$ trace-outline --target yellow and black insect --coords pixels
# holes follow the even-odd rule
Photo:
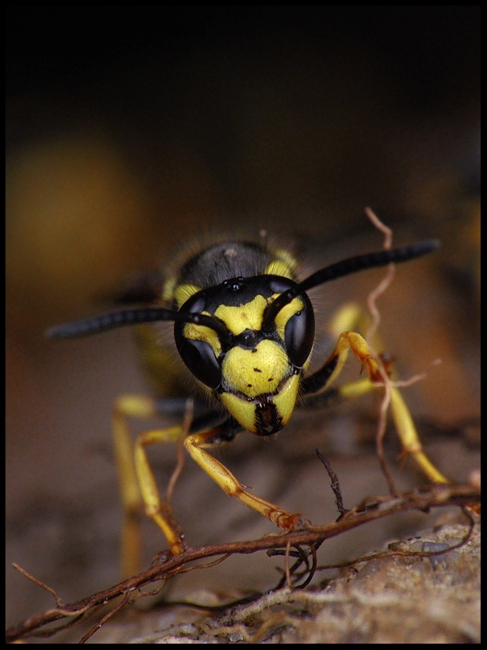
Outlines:
[[[191,456],[224,491],[286,530],[300,525],[301,514],[292,514],[248,492],[224,465],[204,449],[231,440],[242,430],[267,438],[285,427],[296,408],[325,403],[330,390],[341,391],[344,396],[359,395],[384,382],[380,362],[362,336],[353,331],[357,320],[356,309],[342,310],[336,348],[315,372],[308,372],[315,339],[315,315],[307,291],[330,281],[364,270],[412,260],[434,251],[439,245],[434,239],[412,245],[360,255],[326,266],[302,280],[297,278],[297,260],[287,250],[249,241],[223,241],[204,248],[186,259],[157,291],[149,281],[120,297],[119,303],[146,303],[150,306],[126,308],[103,315],[54,327],[48,333],[53,338],[69,338],[90,335],[127,325],[137,325],[143,345],[142,349],[152,377],[166,383],[167,368],[160,335],[153,323],[160,321],[174,321],[174,339],[179,355],[201,390],[194,398],[203,406],[203,414],[194,418],[189,433],[179,426],[141,433],[133,445],[127,423],[129,417],[149,418],[168,410],[183,415],[187,396],[175,377],[172,393],[180,392],[180,400],[123,395],[114,406],[114,439],[125,517],[122,553],[125,574],[135,570],[138,551],[137,516],[142,506],[163,531],[173,554],[180,554],[185,546],[182,536],[160,497],[145,449],[155,443],[176,442],[184,436],[184,446]],[[392,388],[391,405],[394,420],[405,451],[411,453],[431,480],[442,483],[446,480],[425,456],[408,410],[397,388]],[[367,377],[338,389],[329,389],[342,369],[350,349],[367,371]]]

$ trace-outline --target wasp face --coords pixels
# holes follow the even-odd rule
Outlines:
[[[196,378],[213,392],[243,428],[259,435],[267,436],[277,432],[287,424],[294,410],[301,376],[309,361],[314,338],[314,313],[308,297],[303,292],[279,310],[271,323],[266,322],[264,315],[267,307],[281,294],[296,285],[292,280],[275,275],[264,275],[248,278],[239,277],[227,280],[215,287],[198,291],[180,308],[184,312],[205,314],[214,317],[222,327],[216,329],[191,323],[175,323],[175,340],[183,361]]]

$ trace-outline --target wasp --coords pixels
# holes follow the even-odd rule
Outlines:
[[[141,507],[162,531],[174,556],[184,551],[184,537],[158,490],[145,448],[151,445],[182,440],[190,456],[226,493],[259,513],[285,531],[303,525],[301,515],[289,512],[249,492],[228,469],[206,450],[232,440],[243,430],[262,437],[273,436],[287,425],[296,408],[325,403],[334,383],[351,351],[365,369],[368,377],[347,385],[342,391],[343,396],[358,395],[384,382],[381,360],[362,336],[353,330],[357,318],[354,310],[342,310],[336,344],[332,352],[316,370],[309,372],[315,339],[315,315],[308,291],[325,283],[373,268],[410,261],[430,253],[438,248],[439,241],[430,240],[355,256],[321,268],[303,279],[299,278],[298,261],[290,251],[263,241],[227,240],[209,244],[179,261],[161,286],[153,282],[143,283],[120,298],[119,304],[134,303],[129,307],[51,328],[49,336],[56,339],[87,336],[129,325],[137,327],[147,368],[156,386],[156,397],[121,396],[113,407],[113,429],[122,503],[125,512],[122,540],[122,561],[124,574],[133,573],[138,552],[137,520]],[[201,408],[188,429],[180,425],[141,433],[133,443],[127,423],[130,417],[149,418],[170,410],[183,416],[187,395],[178,375],[173,378],[157,323],[162,321],[172,322],[174,340],[184,371],[195,379],[195,401]],[[392,413],[404,450],[412,455],[433,482],[446,482],[445,478],[430,462],[423,451],[409,411],[397,388],[393,388],[391,396]],[[167,383],[177,399],[167,399]]]

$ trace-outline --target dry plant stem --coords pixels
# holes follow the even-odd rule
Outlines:
[[[130,596],[130,592],[127,592],[124,597],[118,605],[104,616],[99,622],[95,625],[83,636],[79,642],[81,644],[85,643],[86,641],[112,617],[125,606],[128,601]]]
[[[371,324],[365,337],[368,344],[378,365],[379,370],[384,387],[384,395],[380,409],[380,415],[376,439],[376,447],[380,465],[387,482],[391,494],[396,495],[394,483],[386,464],[383,443],[387,427],[387,414],[391,404],[393,387],[409,385],[427,374],[418,375],[408,382],[394,382],[389,375],[380,356],[374,349],[372,345],[372,338],[379,327],[381,318],[377,303],[378,298],[387,290],[392,283],[395,275],[395,264],[389,264],[385,276],[375,289],[368,294],[367,301],[367,306],[371,316]],[[367,216],[372,223],[384,236],[384,250],[391,249],[392,243],[393,231],[385,225],[368,206],[365,210]]]
[[[292,586],[291,577],[290,566],[289,562],[290,558],[290,547],[291,545],[289,541],[286,546],[285,563],[285,568],[286,582],[287,586],[291,587]]]
[[[367,305],[372,318],[372,322],[365,338],[369,344],[380,323],[380,312],[376,305],[377,299],[386,291],[393,281],[395,273],[395,264],[389,264],[387,268],[386,275],[376,288],[370,293],[367,299]],[[393,231],[385,225],[368,206],[365,210],[366,215],[377,229],[384,234],[384,250],[389,250],[392,246],[392,241]]]
[[[384,249],[390,249],[392,246],[392,237],[393,231],[382,222],[370,207],[366,207],[365,210],[366,215],[373,224],[378,230],[384,234]]]
[[[77,617],[105,605],[116,598],[123,596],[123,605],[143,595],[139,592],[145,586],[158,581],[164,581],[182,571],[201,567],[197,564],[189,567],[188,564],[202,559],[223,555],[227,557],[232,554],[249,554],[264,550],[281,548],[285,549],[291,546],[306,545],[315,547],[324,541],[371,521],[387,517],[397,513],[413,510],[426,511],[434,507],[468,506],[480,502],[480,491],[469,485],[456,485],[437,484],[426,488],[397,496],[383,496],[368,499],[349,511],[337,522],[321,526],[308,525],[303,529],[267,536],[261,539],[195,548],[188,548],[182,553],[133,577],[103,591],[71,604],[61,605],[34,616],[6,631],[6,641],[11,642],[35,635],[45,626],[62,620],[69,625],[71,617]]]
[[[343,504],[343,499],[337,475],[332,468],[329,462],[317,448],[316,450],[317,456],[323,464],[331,480],[331,488],[334,493],[337,508],[340,517],[344,516],[347,511]]]
[[[177,465],[170,478],[166,493],[165,502],[169,505],[172,499],[174,489],[184,467],[185,461],[185,457],[183,439],[189,434],[194,412],[194,403],[192,399],[187,399],[182,428],[183,435],[177,445],[176,451],[177,459]]]
[[[58,607],[60,608],[64,607],[62,601],[55,590],[33,576],[28,572],[16,563],[13,563],[12,566],[23,575],[30,580],[35,584],[43,589],[47,590],[54,598]]]
[[[392,477],[389,472],[385,460],[384,453],[383,440],[386,432],[387,422],[387,413],[389,409],[391,401],[391,384],[390,379],[377,352],[373,348],[371,342],[373,336],[379,327],[381,318],[379,310],[376,303],[378,299],[389,287],[393,281],[395,273],[395,264],[389,264],[385,276],[375,289],[369,293],[367,300],[367,306],[372,318],[372,321],[365,338],[374,355],[379,367],[380,373],[384,382],[384,397],[381,404],[379,421],[376,441],[377,453],[382,471],[385,476],[391,494],[395,495],[396,491]],[[384,234],[384,250],[391,249],[393,232],[378,217],[368,206],[365,210],[367,216],[375,227]]]
[[[283,576],[274,590],[280,589],[286,585],[290,588],[304,588],[311,580],[315,572],[317,564],[316,548],[314,544],[309,545],[309,551],[305,551],[298,545],[293,545],[293,551],[290,550],[290,544],[288,544],[285,551],[275,548],[267,550],[268,557],[277,556],[285,556],[286,560],[285,570],[282,572]],[[297,584],[297,579],[303,576],[307,576],[305,580],[302,584]],[[289,567],[289,557],[297,558],[295,563]],[[298,569],[304,564],[305,568],[298,573]],[[310,554],[312,558],[312,564],[310,565],[309,560]],[[281,571],[280,567],[276,567],[277,571]],[[290,579],[294,576],[294,582]]]

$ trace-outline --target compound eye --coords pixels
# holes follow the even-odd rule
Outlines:
[[[314,342],[315,327],[314,314],[312,306],[306,295],[305,305],[304,309],[296,313],[289,319],[285,327],[285,344],[290,361],[298,368],[303,367],[309,356]]]
[[[182,330],[177,322],[175,329],[175,340],[180,356],[187,367],[196,378],[211,389],[215,389],[220,385],[222,375],[220,366],[212,348],[211,345],[204,341],[187,339],[182,335]]]

